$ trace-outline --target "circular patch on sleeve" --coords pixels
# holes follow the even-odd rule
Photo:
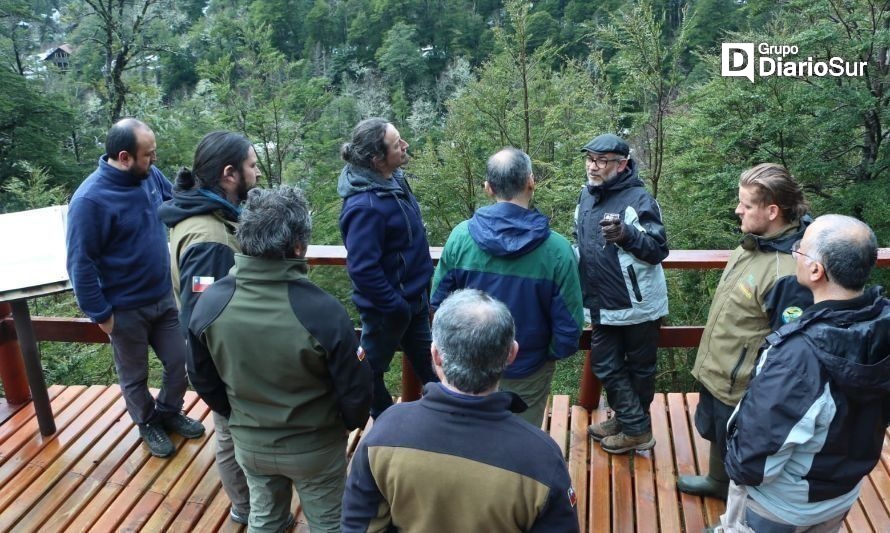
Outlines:
[[[803,312],[802,308],[795,306],[790,306],[785,309],[782,313],[782,321],[786,324],[794,321],[800,318]]]

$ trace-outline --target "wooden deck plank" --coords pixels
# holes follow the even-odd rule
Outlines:
[[[668,393],[667,397],[669,412],[670,427],[675,453],[678,475],[697,475],[690,431],[683,393]],[[684,529],[688,532],[702,531],[705,527],[704,516],[702,506],[702,498],[681,493],[680,498]]]
[[[101,396],[89,405],[78,418],[77,422],[71,424],[58,434],[57,446],[44,448],[29,466],[43,464],[43,468],[27,468],[9,482],[10,487],[21,486],[25,489],[18,493],[14,500],[0,515],[0,530],[6,530],[19,522],[26,528],[34,527],[45,521],[47,516],[52,513],[65,494],[60,494],[53,498],[44,499],[70,471],[94,446],[124,413],[126,409],[123,401],[113,389],[105,389]],[[39,475],[33,478],[27,473],[34,472]],[[70,436],[71,440],[67,448],[65,442]],[[1,496],[0,505],[6,504]],[[38,503],[42,504],[39,508],[35,507]]]
[[[860,533],[860,532],[873,531],[869,524],[860,502],[858,500],[852,507],[845,520],[846,525],[851,532]]]
[[[579,530],[585,531],[587,515],[587,476],[589,461],[589,438],[587,432],[587,428],[589,424],[589,413],[581,406],[572,406],[570,421],[571,426],[570,435],[568,466],[573,489],[576,496],[576,509],[579,521]]]
[[[570,400],[568,395],[557,395],[552,397],[552,407],[550,419],[549,433],[559,447],[564,458],[567,456],[568,435],[569,421],[569,406]]]
[[[588,495],[588,517],[589,531],[596,533],[606,533],[611,531],[611,503],[610,499],[611,489],[610,485],[611,481],[609,454],[603,450],[598,443],[591,441],[590,446],[591,465],[590,469]],[[596,423],[606,420],[608,415],[605,403],[601,401],[599,407],[592,412],[591,423]]]
[[[53,531],[87,531],[94,520],[104,509],[115,493],[115,488],[121,486],[110,481],[117,472],[131,468],[135,471],[141,466],[133,461],[132,455],[142,448],[138,431],[127,415],[120,423],[124,426],[124,435],[105,456],[102,461],[88,476],[84,477],[78,486],[60,507],[58,512],[44,524],[44,528]],[[142,460],[148,460],[145,454]]]
[[[609,456],[611,463],[612,488],[611,495],[612,530],[617,532],[634,531],[634,503],[631,468],[630,464],[631,454],[618,454]]]
[[[145,529],[149,531],[166,531],[169,525],[176,517],[185,504],[190,500],[192,494],[203,479],[206,472],[213,466],[215,458],[215,447],[212,416],[208,413],[204,420],[206,432],[203,439],[194,439],[188,442],[187,445],[199,445],[199,451],[195,453],[194,459],[168,492],[163,495],[162,504],[156,508],[145,525]],[[151,493],[156,489],[152,488]],[[183,449],[181,453],[187,451]]]
[[[654,454],[656,491],[658,511],[658,523],[662,532],[676,532],[681,531],[678,494],[676,487],[676,473],[674,462],[673,444],[668,426],[667,403],[665,394],[656,394],[650,409],[653,433],[660,439],[653,450]]]
[[[880,460],[869,476],[876,490],[877,495],[885,511],[890,515],[890,477],[887,470]]]
[[[0,494],[0,502],[6,502],[0,517],[0,530],[29,531],[111,531],[116,530],[242,532],[245,528],[228,520],[230,501],[220,485],[214,462],[215,443],[210,412],[191,392],[187,398],[190,415],[203,419],[208,431],[206,437],[183,442],[176,435],[177,455],[169,459],[150,458],[126,412],[118,386],[96,388],[98,395],[84,387],[54,387],[58,432],[49,438],[40,436],[32,413],[25,416],[26,406],[0,426],[0,431],[7,436],[0,448],[11,454],[0,467],[10,474]],[[702,498],[680,496],[675,487],[676,472],[693,473],[704,457],[692,429],[691,415],[697,404],[697,394],[658,394],[652,404],[652,425],[658,445],[650,452],[611,456],[586,437],[587,423],[605,419],[607,411],[604,405],[590,415],[580,406],[570,406],[567,397],[556,398],[546,419],[547,432],[564,441],[569,468],[578,499],[579,522],[583,531],[609,532],[614,531],[699,531],[710,517]],[[862,493],[846,520],[843,531],[890,531],[890,437],[886,438],[881,459],[862,485]],[[292,507],[297,513],[296,532],[309,531],[295,492]],[[345,451],[353,451],[366,432],[352,432]]]
[[[23,410],[22,414],[26,416],[21,425],[14,429],[10,428],[13,433],[0,445],[0,469],[10,460],[21,460],[21,456],[30,453],[34,453],[46,443],[52,439],[52,435],[47,437],[40,435],[38,428],[38,423],[35,416],[28,416],[27,410]],[[64,389],[51,403],[52,410],[55,415],[55,422],[58,430],[72,418],[71,412],[65,415],[65,408],[81,394],[86,390],[86,386],[71,386]],[[4,481],[0,479],[0,486]],[[13,419],[19,418],[17,414]],[[22,450],[25,446],[29,449]],[[5,427],[12,424],[4,424]],[[33,415],[33,408],[30,413]]]
[[[654,478],[653,451],[638,452],[632,456],[634,498],[635,510],[634,508],[636,532],[658,532],[658,521],[654,519],[657,515],[656,495]]]
[[[871,478],[867,476],[861,485],[861,489],[859,499],[869,522],[874,530],[885,532],[890,531],[890,518],[872,482]]]
[[[170,436],[176,448],[176,453],[171,457],[163,458],[151,457],[135,477],[131,479],[95,524],[98,530],[122,529],[135,531],[140,529],[176,479],[181,475],[193,458],[188,452],[180,453],[187,444],[181,436],[174,434]],[[190,417],[200,419],[208,411],[203,402],[198,402],[195,393],[189,392],[186,396],[186,404],[192,407],[186,412]]]
[[[45,464],[71,444],[83,430],[87,422],[97,413],[87,409],[106,389],[97,385],[82,391],[56,419],[57,432],[52,435],[28,441],[18,450],[14,456],[0,466],[0,485],[5,488],[0,497],[0,512],[3,512],[32,481],[41,474]],[[88,410],[86,416],[78,416],[84,414],[84,410]]]
[[[205,472],[203,476],[178,513],[169,527],[169,531],[193,531],[203,515],[207,512],[218,492],[226,493],[222,488],[215,462],[215,456],[216,444],[214,435],[210,448],[213,458],[211,465]]]
[[[59,515],[66,516],[72,516],[80,506],[78,500],[70,498],[80,487],[90,473],[105,462],[114,460],[109,451],[125,436],[127,431],[132,427],[127,416],[123,399],[118,396],[115,404],[107,413],[114,413],[116,409],[120,409],[121,414],[117,419],[113,420],[112,425],[99,434],[99,438],[77,462],[59,479],[52,486],[21,521],[24,524],[30,524],[36,527],[40,526],[46,521],[57,520],[55,530],[64,529],[65,523],[58,524]]]
[[[709,465],[710,448],[711,443],[702,437],[695,428],[694,415],[698,405],[699,394],[685,394],[690,432],[693,438],[693,444],[695,448],[698,472],[703,475],[708,471]],[[721,515],[725,512],[725,502],[717,498],[703,497],[707,525],[714,525],[718,523]]]
[[[220,488],[207,507],[204,513],[195,524],[193,529],[177,530],[185,532],[208,532],[221,531],[230,532],[241,531],[244,529],[229,519],[229,512],[231,503],[225,491],[220,486]],[[175,524],[172,530],[177,531]]]
[[[2,398],[3,413],[0,417],[0,444],[3,444],[11,435],[20,430],[24,422],[34,417],[35,415],[34,407],[32,402],[28,402],[24,404],[16,405],[9,404]],[[51,403],[66,387],[58,385],[48,386],[48,396]]]

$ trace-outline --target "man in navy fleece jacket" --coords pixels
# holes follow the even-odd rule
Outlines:
[[[163,201],[171,198],[171,184],[153,164],[156,159],[156,142],[152,130],[142,122],[131,118],[121,120],[109,130],[106,140],[106,154],[100,158],[98,168],[78,187],[69,205],[67,235],[67,268],[79,307],[110,337],[121,389],[128,411],[153,455],[165,458],[176,451],[165,430],[174,431],[187,438],[199,438],[205,431],[201,424],[181,414],[186,386],[185,364],[186,346],[179,328],[177,307],[173,298],[166,230],[156,212]],[[148,348],[150,344],[164,367],[161,389],[156,399],[148,391]]]

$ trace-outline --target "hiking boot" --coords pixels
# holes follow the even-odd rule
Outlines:
[[[607,437],[619,434],[621,431],[621,425],[617,418],[613,417],[604,421],[593,424],[588,427],[588,435],[598,442]]]
[[[152,455],[158,457],[167,457],[173,454],[175,449],[173,444],[160,423],[155,422],[153,423],[139,424],[139,433],[145,443],[148,447]]]
[[[692,495],[718,498],[726,502],[729,483],[720,481],[708,475],[704,476],[679,476],[677,483],[677,487],[681,492]]]
[[[633,450],[640,451],[649,450],[655,446],[655,440],[651,431],[638,435],[630,435],[620,432],[616,435],[605,437],[601,442],[601,446],[604,451],[614,454],[618,454]]]
[[[230,519],[234,522],[244,525],[248,525],[249,519],[249,513],[240,513],[236,511],[234,507],[230,507]],[[288,519],[284,527],[285,530],[289,529],[294,526],[295,522],[295,517],[293,513],[288,514]]]
[[[205,429],[201,423],[180,413],[166,417],[161,420],[162,425],[167,431],[174,432],[185,438],[190,439],[198,438],[204,435]]]

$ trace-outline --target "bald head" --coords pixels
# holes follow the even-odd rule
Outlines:
[[[124,118],[113,125],[108,132],[105,145],[106,149],[106,153],[110,159],[115,160],[119,159],[120,152],[124,151],[135,156],[137,149],[137,133],[142,132],[151,132],[150,128],[144,123],[134,118]]]
[[[862,290],[877,259],[877,240],[875,234],[868,225],[857,219],[842,215],[831,214],[818,217],[807,229],[803,238],[810,243],[809,249],[823,264],[830,281],[847,290],[856,291]]]
[[[510,201],[527,190],[529,178],[532,173],[532,167],[530,157],[522,151],[514,148],[505,148],[489,158],[487,165],[486,180],[494,196],[499,200]]]

